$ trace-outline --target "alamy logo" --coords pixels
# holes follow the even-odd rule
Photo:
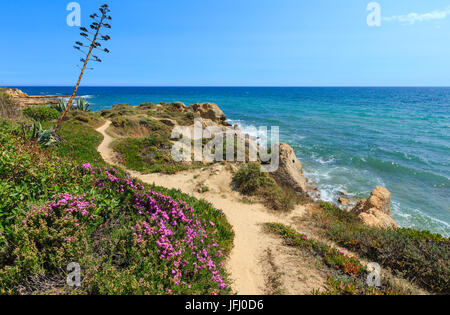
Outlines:
[[[367,6],[367,11],[371,11],[367,17],[367,22],[368,26],[372,27],[377,26],[375,27],[380,27],[381,25],[381,7],[379,3],[375,2],[370,2]]]
[[[67,267],[67,271],[71,272],[67,275],[67,280],[66,282],[68,286],[75,287],[80,287],[81,285],[81,269],[80,264],[72,262],[73,263],[68,264]]]
[[[380,287],[381,285],[381,268],[379,264],[374,262],[372,262],[367,265],[367,270],[369,273],[367,277],[367,285],[371,287]]]
[[[79,3],[75,2],[69,2],[66,8],[67,11],[72,11],[68,14],[67,19],[67,25],[71,27],[76,26],[78,27],[81,26],[81,7]]]
[[[228,127],[224,130],[220,127],[215,125],[211,126],[203,126],[203,120],[199,118],[195,118],[193,127],[183,126],[177,126],[172,130],[171,139],[178,139],[172,147],[171,154],[174,161],[179,162],[205,162],[209,163],[222,161],[235,162],[254,162],[258,161],[262,162],[262,170],[266,172],[273,172],[277,171],[279,164],[279,127],[275,126],[271,127],[269,136],[269,132],[267,127],[261,127],[257,128],[253,126],[246,128],[247,133],[258,135],[257,139],[250,139],[247,134],[242,133],[240,129]]]

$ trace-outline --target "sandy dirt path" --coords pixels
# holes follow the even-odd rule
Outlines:
[[[127,170],[131,175],[147,183],[165,187],[179,189],[184,192],[206,200],[212,203],[214,207],[223,210],[229,222],[233,227],[235,233],[234,246],[227,263],[227,271],[231,274],[233,290],[238,294],[245,295],[267,294],[265,281],[266,281],[264,267],[262,263],[263,257],[268,248],[279,245],[280,241],[263,231],[262,224],[268,222],[280,222],[285,223],[290,217],[301,215],[305,208],[298,207],[287,217],[269,211],[261,204],[249,204],[241,202],[241,196],[231,188],[232,173],[223,165],[216,165],[204,170],[194,170],[178,173],[174,175],[154,174],[143,174],[131,170]],[[113,165],[117,165],[117,160],[114,152],[110,146],[114,139],[105,132],[112,123],[108,121],[101,127],[96,130],[103,135],[104,139],[97,149],[105,161]],[[206,184],[210,190],[205,193],[198,193],[198,187]]]

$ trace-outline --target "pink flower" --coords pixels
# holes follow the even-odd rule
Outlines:
[[[93,169],[90,163],[86,163],[81,166],[86,170],[92,170]]]

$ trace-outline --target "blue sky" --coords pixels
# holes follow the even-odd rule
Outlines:
[[[95,64],[95,70],[87,73],[83,80],[82,85],[196,86],[450,86],[450,0],[380,0],[382,20],[380,27],[369,27],[366,21],[368,0],[163,0],[114,0],[109,2],[113,19],[111,33],[112,41],[107,45],[112,54],[103,56],[103,64]],[[2,47],[0,51],[0,85],[73,85],[77,79],[79,54],[72,47],[74,41],[79,40],[77,28],[66,25],[68,0],[18,0],[14,1],[2,1],[0,12],[0,28],[2,32]],[[104,1],[90,0],[79,0],[82,11],[82,25],[88,26],[89,16]]]

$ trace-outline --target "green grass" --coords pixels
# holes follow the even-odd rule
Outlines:
[[[79,164],[89,162],[94,165],[102,166],[106,165],[97,150],[98,147],[103,140],[103,136],[97,132],[95,130],[91,124],[80,121],[76,119],[71,119],[62,123],[58,134],[63,137],[64,141],[60,142],[49,148],[47,150],[56,153],[59,157],[69,158]],[[54,125],[55,124],[49,122],[44,124],[44,129]]]
[[[170,147],[172,146],[167,139],[159,136],[150,136],[145,138],[125,138],[116,140],[113,144],[113,149],[119,153],[120,161],[126,168],[144,173],[160,173],[173,174],[185,170],[197,168],[203,166],[203,164],[194,162],[190,163],[177,162],[172,159]]]
[[[425,231],[418,231],[411,229],[380,229],[364,226],[350,213],[343,211],[328,203],[321,204],[323,212],[314,215],[313,219],[323,228],[327,237],[344,247],[356,252],[370,260],[378,263],[386,268],[390,268],[394,273],[415,283],[423,288],[436,293],[445,294],[450,294],[450,239]]]
[[[211,190],[210,189],[208,186],[204,185],[199,188],[199,193],[205,193]]]

